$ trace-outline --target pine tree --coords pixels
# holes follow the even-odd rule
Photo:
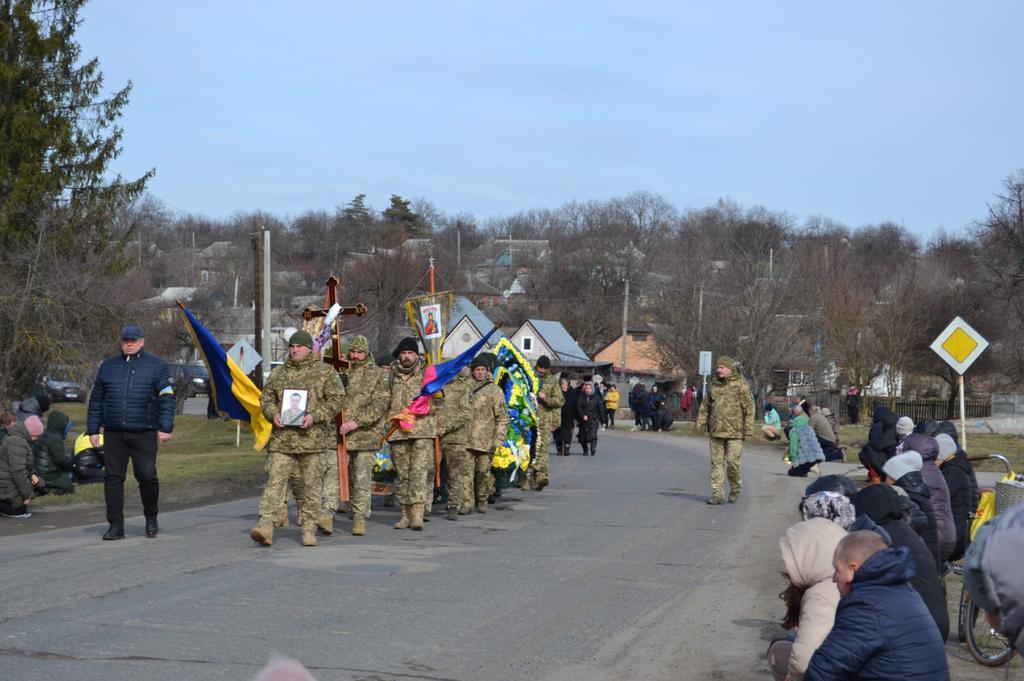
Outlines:
[[[81,47],[73,37],[80,22],[79,13],[86,0],[0,0],[0,248],[34,243],[39,222],[45,220],[59,227],[50,231],[51,238],[75,232],[80,244],[83,236],[95,247],[103,247],[110,237],[108,224],[112,213],[142,192],[152,172],[129,182],[119,176],[111,180],[105,176],[109,163],[121,153],[122,130],[115,124],[128,100],[131,83],[108,96],[103,93],[103,77],[96,58],[80,63]]]

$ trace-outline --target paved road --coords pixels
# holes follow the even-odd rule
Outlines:
[[[553,457],[553,485],[540,494],[510,491],[490,513],[452,522],[436,517],[423,533],[393,530],[394,509],[375,509],[366,538],[339,534],[314,549],[300,547],[297,529],[281,530],[272,548],[259,548],[247,537],[257,503],[252,499],[162,515],[159,539],[143,539],[141,518],[129,519],[127,541],[103,543],[97,525],[0,538],[0,678],[27,681],[249,679],[274,652],[297,657],[321,679],[403,680],[766,679],[763,654],[781,616],[778,535],[794,518],[794,507],[804,483],[782,475],[774,453],[750,450],[744,460],[746,484],[740,503],[718,507],[705,506],[706,446],[701,440],[644,433],[604,434],[596,457]]]

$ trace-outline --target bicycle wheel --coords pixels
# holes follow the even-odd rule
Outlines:
[[[967,612],[970,601],[969,593],[967,592],[966,587],[962,587],[962,593],[959,601],[957,622],[958,624],[958,639],[961,643],[966,642],[967,632]]]
[[[977,662],[987,667],[997,667],[1007,663],[1011,659],[1013,651],[1006,638],[994,630],[989,623],[985,612],[972,600],[968,600],[965,622],[967,626],[966,631],[966,641],[968,650]]]

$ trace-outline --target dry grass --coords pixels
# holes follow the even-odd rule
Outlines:
[[[158,469],[162,496],[184,499],[207,495],[211,487],[235,490],[254,487],[263,479],[265,453],[253,450],[252,433],[243,423],[240,446],[235,446],[236,427],[234,422],[208,419],[204,416],[186,416],[176,416],[173,437],[169,443],[160,446],[158,457]],[[47,495],[34,501],[35,505],[44,506],[77,503],[103,502],[103,484],[77,485],[75,494],[61,496]],[[76,434],[83,430],[85,421],[85,406],[77,403],[59,403],[52,408],[71,416],[74,423],[72,432]],[[126,483],[126,497],[135,494],[136,484],[130,474]]]

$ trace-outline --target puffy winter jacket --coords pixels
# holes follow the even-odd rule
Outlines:
[[[789,673],[791,681],[800,681],[814,652],[825,639],[832,627],[840,594],[832,578],[834,571],[832,561],[835,548],[846,533],[840,526],[825,518],[817,517],[796,524],[788,528],[779,543],[787,574],[792,585],[806,589],[801,599],[799,622],[789,662]]]
[[[956,543],[956,530],[951,510],[950,495],[948,486],[937,463],[938,451],[938,444],[934,437],[922,434],[911,433],[904,442],[906,448],[920,453],[923,461],[922,474],[925,483],[931,491],[931,502],[937,526],[939,554],[943,560],[948,559],[953,553]]]
[[[58,411],[52,411],[48,417],[46,429],[43,435],[34,445],[34,465],[36,474],[43,478],[48,488],[69,491],[73,488],[72,483],[73,460],[66,449],[65,442],[71,426],[71,421],[68,416]]]
[[[175,401],[171,377],[168,365],[158,357],[142,350],[132,355],[122,355],[105,360],[101,365],[94,382],[88,406],[86,432],[91,435],[99,433],[101,428],[112,431],[141,432],[152,430],[168,433],[172,432]]]
[[[31,499],[34,493],[31,478],[33,471],[33,457],[29,433],[22,422],[8,428],[8,435],[0,444],[0,498],[14,505],[20,505],[24,499]]]
[[[894,547],[908,547],[914,560],[916,570],[911,583],[923,600],[937,626],[943,641],[949,636],[949,619],[946,600],[935,567],[934,558],[918,535],[902,520],[897,493],[888,485],[874,484],[866,487],[853,496],[852,500],[858,515],[866,515],[888,533]]]
[[[970,531],[971,517],[979,503],[979,492],[974,468],[963,449],[959,447],[956,426],[947,420],[938,424],[939,432],[949,435],[957,445],[957,450],[953,456],[940,463],[939,467],[946,481],[950,498],[950,505],[956,537],[956,542],[950,560],[956,560],[963,557],[970,542]]]
[[[1024,572],[1020,568],[1020,560],[1024,552],[1024,506],[1018,505],[998,516],[992,527],[982,558],[985,591],[997,610],[1002,630],[1013,643],[1018,651],[1024,651]]]
[[[931,491],[924,481],[921,472],[913,471],[903,475],[895,484],[906,491],[908,498],[926,515],[926,524],[923,530],[914,528],[918,533],[931,554],[932,554],[936,571],[941,573],[942,563],[936,517],[931,498]]]
[[[848,680],[941,681],[950,679],[943,641],[920,596],[910,585],[915,573],[914,561],[908,548],[901,547],[881,550],[867,559],[854,575],[850,593],[840,599],[832,631],[815,653],[804,677],[805,681]]]

